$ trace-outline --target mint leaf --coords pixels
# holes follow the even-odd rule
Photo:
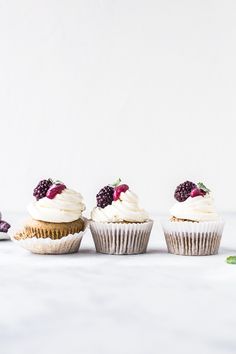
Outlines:
[[[197,184],[198,188],[202,190],[206,193],[209,193],[210,191],[211,190],[207,188],[202,182],[198,182]]]
[[[120,184],[121,180],[119,177],[118,180],[117,180],[111,185],[114,187],[116,187]]]
[[[56,181],[52,181],[54,182],[52,183],[57,185],[58,184],[63,184],[61,185],[65,184],[59,180],[54,180]]]
[[[236,264],[236,256],[230,256],[226,258],[226,262],[229,264]]]

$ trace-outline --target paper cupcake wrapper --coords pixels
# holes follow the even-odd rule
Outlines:
[[[10,240],[10,238],[9,234],[4,232],[0,232],[0,241],[3,240]]]
[[[220,220],[221,221],[203,222],[196,223],[194,222],[177,222],[163,221],[162,224],[163,229],[168,250],[168,252],[173,254],[180,255],[198,256],[211,255],[217,254],[219,249],[221,238],[223,231],[224,225],[224,221]]]
[[[75,234],[71,234],[60,239],[54,240],[50,238],[37,238],[35,237],[18,240],[15,239],[13,235],[12,240],[16,243],[27,250],[33,253],[42,254],[59,254],[74,253],[78,252],[81,242],[83,236],[86,230]]]
[[[149,239],[153,224],[152,220],[142,223],[102,223],[91,221],[90,224],[90,228],[93,238],[97,252],[101,253],[121,255],[130,254],[136,254],[145,253],[148,245]]]

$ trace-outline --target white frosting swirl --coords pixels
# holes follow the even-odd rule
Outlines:
[[[180,219],[184,219],[192,221],[213,221],[219,219],[219,217],[214,206],[214,202],[212,197],[209,193],[204,196],[191,197],[187,198],[184,202],[177,202],[170,210],[170,214],[175,217]]]
[[[148,220],[149,216],[147,212],[139,206],[138,201],[138,197],[134,193],[129,190],[125,191],[127,192],[122,192],[118,200],[117,201],[113,201],[111,205],[109,205],[104,208],[96,207],[92,210],[91,215],[92,220],[99,222],[144,222]]]
[[[81,217],[82,213],[85,209],[83,198],[81,194],[71,189],[65,188],[61,194],[57,194],[52,200],[46,197],[40,199],[32,203],[28,207],[28,211],[32,218],[36,220],[48,222],[58,223],[69,222],[75,221]]]

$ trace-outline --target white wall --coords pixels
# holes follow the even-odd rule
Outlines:
[[[235,197],[236,172],[235,168],[236,62],[236,2],[227,0],[172,1],[103,0],[42,0],[38,1],[22,0],[0,1],[0,119],[1,135],[0,142],[1,154],[0,209],[23,210],[31,197],[31,191],[40,178],[51,176],[62,180],[68,185],[83,192],[89,208],[93,206],[97,189],[120,176],[137,192],[146,208],[158,212],[167,211],[172,202],[172,196],[175,186],[186,179],[204,181],[215,193],[217,206],[221,210],[236,210]]]

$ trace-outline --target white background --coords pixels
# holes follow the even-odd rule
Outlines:
[[[94,204],[97,190],[120,176],[139,195],[143,206],[156,213],[169,211],[175,186],[186,179],[203,181],[214,191],[218,209],[224,211],[236,211],[234,186],[236,177],[234,155],[235,150],[236,76],[236,2],[227,0],[171,1],[139,1],[135,0],[99,1],[52,0],[28,1],[0,1],[0,80],[1,174],[0,193],[1,209],[16,211],[23,210],[31,199],[32,190],[39,180],[46,177],[61,179],[69,186],[81,191],[85,198],[89,210]]]
[[[156,215],[154,227],[147,254],[121,257],[96,254],[89,231],[83,240],[80,252],[74,255],[52,256],[33,255],[10,242],[2,242],[0,249],[0,302],[1,306],[0,327],[1,354],[45,354],[49,353],[116,354],[151,354],[159,352],[163,354],[235,354],[236,343],[235,336],[236,319],[235,302],[235,267],[225,263],[226,256],[235,254],[235,214],[225,214],[226,224],[219,256],[201,257],[182,257],[168,254],[159,222],[159,213],[167,212],[173,201],[173,193],[176,185],[185,180],[202,181],[213,190],[219,211],[236,211],[235,199],[236,187],[235,151],[236,83],[236,1],[222,0],[142,0],[83,0],[0,0],[0,192],[0,210],[4,210],[4,216],[15,229],[19,220],[14,211],[26,212],[26,205],[32,200],[32,190],[40,179],[51,177],[62,180],[69,186],[81,191],[85,198],[88,211],[93,207],[97,190],[120,176],[139,195],[143,206]]]

